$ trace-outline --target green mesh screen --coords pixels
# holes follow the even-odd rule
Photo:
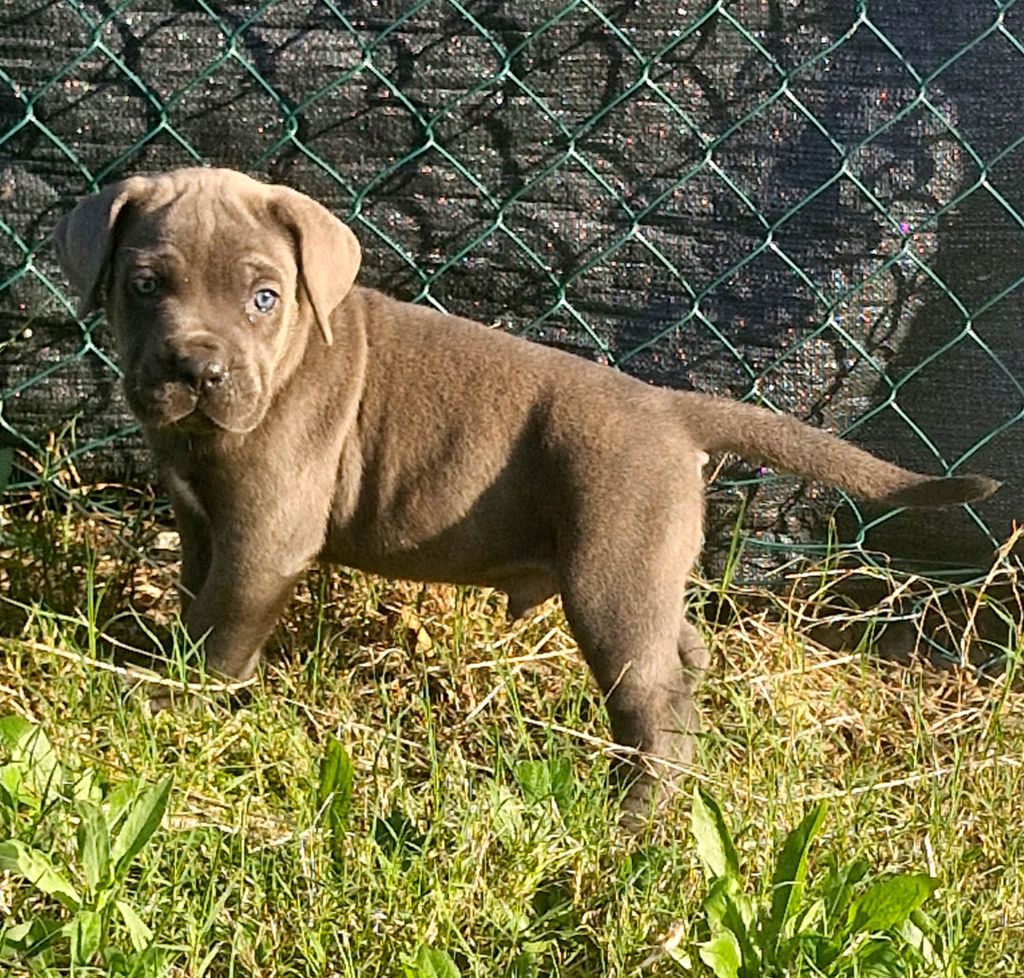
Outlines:
[[[362,281],[408,299],[467,315],[597,359],[658,384],[730,393],[825,424],[884,456],[927,471],[986,470],[1008,483],[990,504],[945,515],[873,513],[841,501],[837,533],[852,548],[884,551],[937,568],[982,565],[1016,514],[1022,407],[1021,285],[1023,273],[1024,20],[1017,4],[966,0],[837,4],[829,0],[652,4],[599,2],[206,2],[6,0],[0,15],[0,439],[19,448],[14,483],[149,478],[145,453],[119,395],[101,319],[79,322],[51,248],[52,227],[74,199],[123,174],[195,163],[227,165],[304,190],[348,219],[365,247]],[[709,553],[725,555],[740,510],[750,532],[749,560],[762,567],[823,544],[836,497],[736,463],[721,471],[712,493]]]

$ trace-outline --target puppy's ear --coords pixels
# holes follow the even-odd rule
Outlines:
[[[144,195],[149,183],[144,177],[133,177],[104,188],[101,192],[81,200],[72,211],[60,219],[55,230],[56,250],[61,266],[79,297],[77,313],[81,318],[95,308],[103,278],[113,252],[114,229],[117,218],[125,204]]]
[[[323,336],[328,345],[334,341],[329,317],[351,289],[361,264],[361,248],[353,232],[327,209],[312,199],[290,188],[274,185],[271,205],[277,218],[290,230],[296,241],[299,264],[300,279],[310,301]]]

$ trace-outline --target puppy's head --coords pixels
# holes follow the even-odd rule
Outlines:
[[[185,169],[158,175],[131,177],[81,201],[56,227],[57,252],[64,270],[80,296],[79,315],[94,308],[105,291],[108,319],[113,327],[129,405],[147,427],[246,433],[260,424],[276,391],[287,381],[305,349],[311,327],[318,328],[328,345],[332,341],[331,314],[351,288],[360,264],[360,248],[350,229],[315,201],[289,188],[263,184],[231,170]]]

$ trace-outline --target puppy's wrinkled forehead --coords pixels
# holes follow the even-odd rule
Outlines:
[[[235,170],[190,168],[145,176],[129,177],[83,199],[58,222],[54,235],[58,258],[80,298],[78,312],[81,317],[94,309],[107,282],[112,258],[123,272],[129,265],[129,250],[138,265],[166,263],[197,270],[211,267],[224,271],[245,260],[246,252],[259,251],[290,293],[292,280],[297,278],[296,300],[313,315],[328,346],[334,341],[330,317],[352,288],[360,266],[361,250],[353,232],[327,208],[290,187],[260,183]],[[179,285],[191,278],[191,274],[178,275]],[[242,275],[235,274],[236,286],[242,284]],[[159,277],[167,268],[156,268]]]
[[[296,259],[292,236],[275,216],[264,186],[239,174],[205,170],[185,170],[163,175],[152,179],[150,192],[133,202],[125,221],[118,251],[122,261],[167,260],[185,263],[204,277],[213,278],[218,271],[230,274],[238,270],[241,262],[266,263],[282,273],[294,272]]]

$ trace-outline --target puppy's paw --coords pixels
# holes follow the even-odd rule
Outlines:
[[[620,831],[629,836],[643,836],[656,827],[658,806],[667,793],[657,777],[649,774],[636,772],[630,781],[628,789],[621,800],[618,827]]]
[[[619,787],[622,791],[618,824],[620,831],[629,836],[636,837],[643,836],[657,829],[664,823],[667,810],[680,795],[682,773],[674,766],[670,767],[658,763],[652,758],[642,756],[631,763],[624,763],[615,773]]]

